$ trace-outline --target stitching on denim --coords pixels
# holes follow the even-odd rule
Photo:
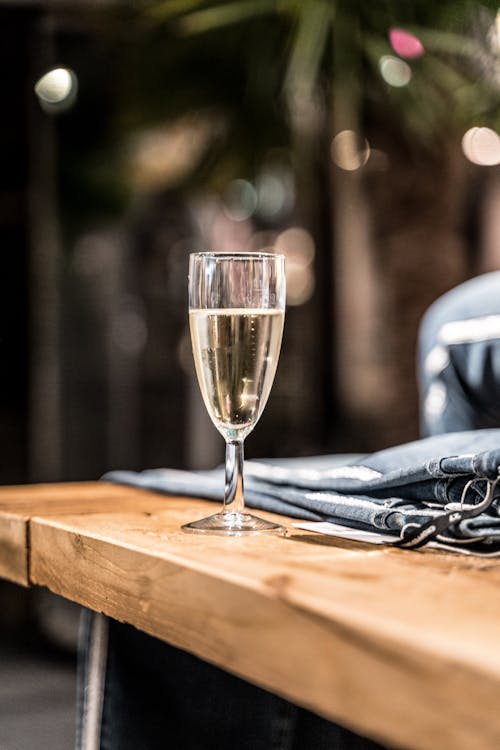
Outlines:
[[[448,474],[441,469],[441,463],[442,459],[432,459],[427,462],[426,467],[431,476],[435,478],[448,476]]]
[[[436,486],[436,498],[441,501],[445,504],[449,502],[450,500],[448,492],[451,487],[452,482],[448,479],[438,479]]]

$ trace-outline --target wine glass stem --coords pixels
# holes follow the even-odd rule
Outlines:
[[[236,513],[241,514],[245,512],[244,501],[243,465],[244,457],[243,440],[226,442],[225,481],[224,506],[224,512]]]

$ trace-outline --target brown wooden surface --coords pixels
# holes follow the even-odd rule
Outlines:
[[[137,627],[389,745],[425,750],[497,750],[500,746],[500,654],[497,644],[500,631],[500,562],[433,552],[406,552],[327,538],[290,528],[289,538],[262,537],[231,539],[183,534],[179,525],[216,509],[213,503],[167,497],[98,483],[40,489],[40,500],[49,510],[30,517],[30,581]],[[0,516],[6,494],[0,489]],[[19,505],[28,498],[20,489]],[[33,504],[38,491],[29,490]]]
[[[23,585],[29,585],[29,543],[30,520],[33,516],[42,514],[46,516],[62,514],[66,512],[90,513],[94,512],[135,509],[145,502],[149,508],[161,499],[149,492],[100,482],[82,482],[80,483],[67,483],[5,486],[0,488],[0,578]]]

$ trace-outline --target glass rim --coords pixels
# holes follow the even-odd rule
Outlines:
[[[284,253],[262,252],[257,251],[255,252],[227,252],[205,251],[200,252],[194,252],[189,254],[189,257],[194,258],[201,258],[205,257],[209,258],[234,259],[256,259],[260,258],[264,259],[269,258],[285,258]]]

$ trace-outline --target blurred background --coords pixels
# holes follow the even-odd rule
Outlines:
[[[223,446],[205,412],[195,379],[187,326],[187,256],[195,250],[275,250],[287,254],[288,304],[283,347],[274,388],[262,419],[245,445],[248,457],[370,451],[419,437],[415,355],[418,325],[424,311],[440,294],[471,276],[500,267],[500,19],[497,2],[464,0],[381,0],[171,0],[135,2],[98,0],[0,1],[1,131],[0,243],[3,265],[0,277],[0,398],[1,440],[0,484],[93,479],[112,468],[211,467],[223,459]],[[11,587],[0,591],[4,621],[44,625],[43,606]],[[19,733],[4,750],[24,749]],[[51,738],[51,749],[68,746]]]

